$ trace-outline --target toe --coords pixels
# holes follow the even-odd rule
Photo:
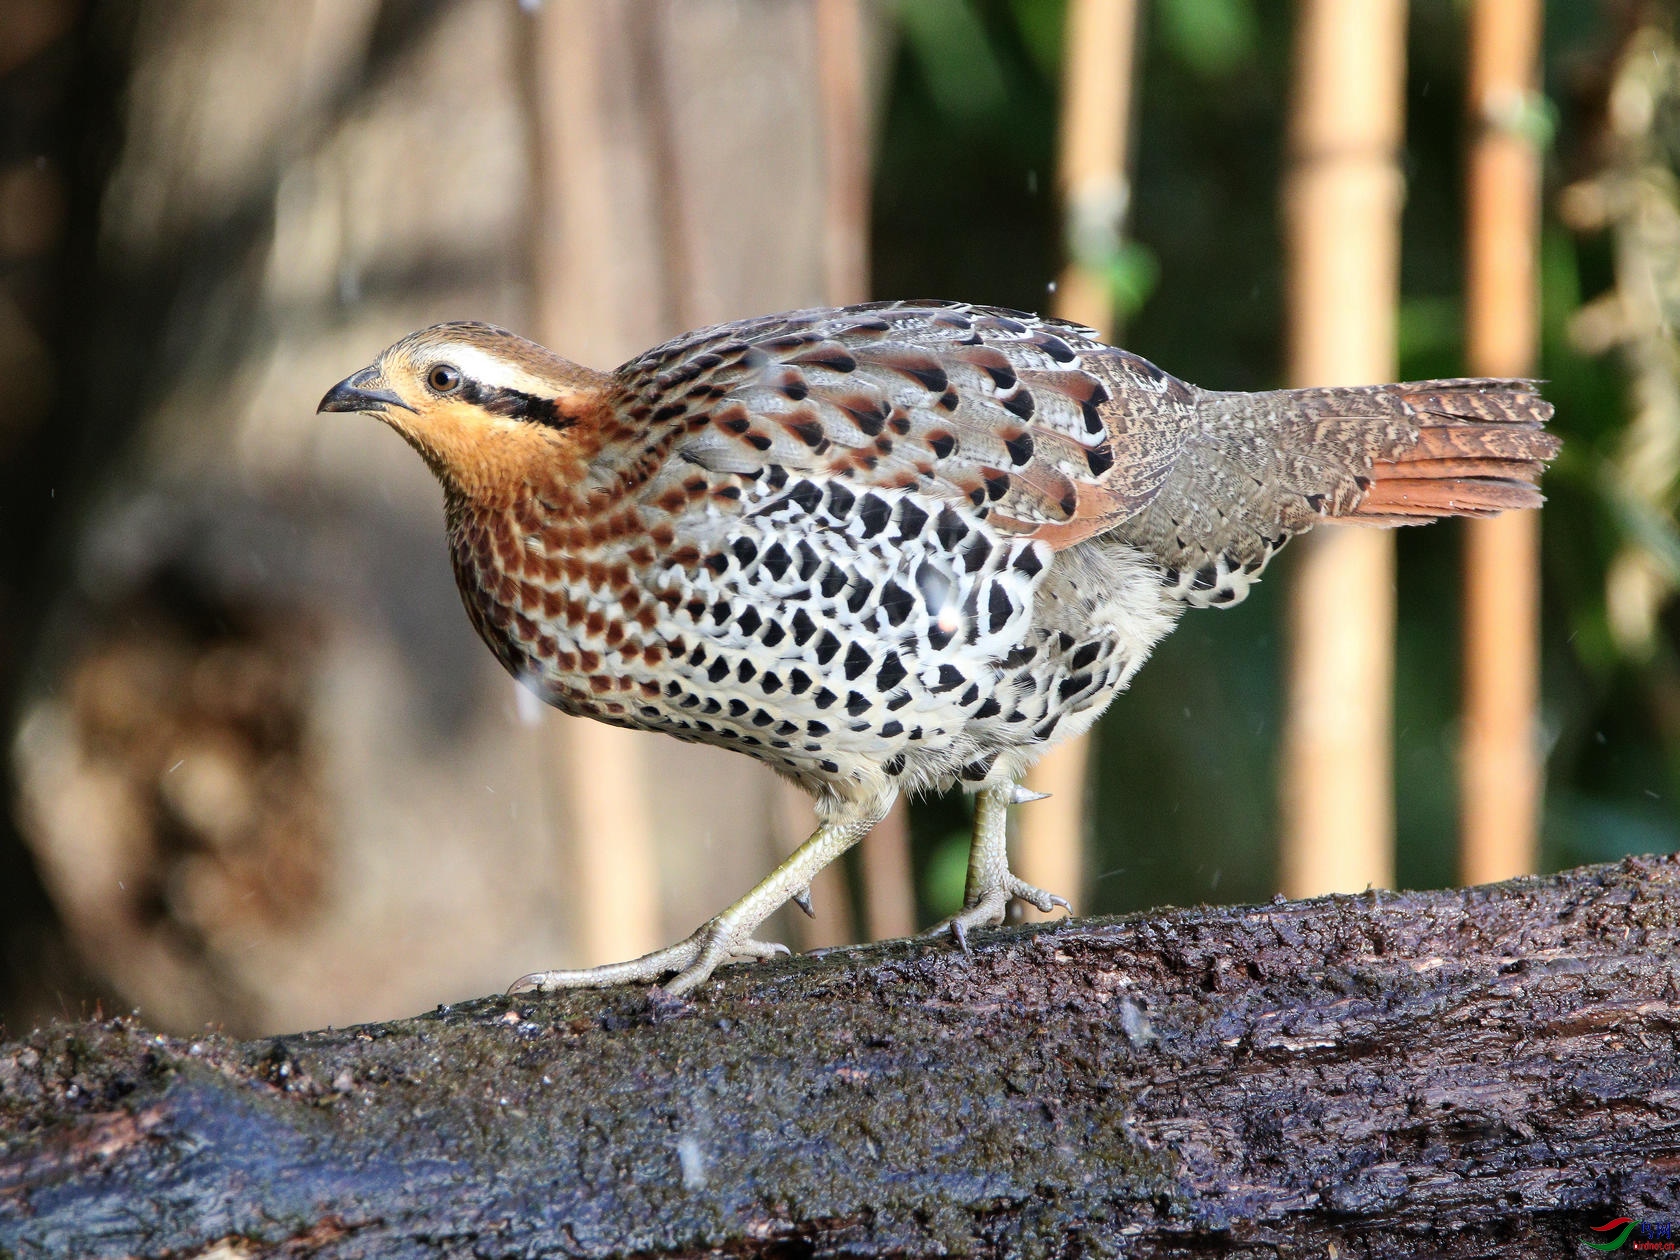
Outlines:
[[[1026,883],[1019,879],[1011,876],[1007,886],[1007,896],[1028,902],[1041,912],[1047,913],[1058,907],[1072,911],[1070,904],[1066,899]]]
[[[690,992],[708,979],[718,966],[733,962],[761,962],[780,956],[791,956],[792,951],[783,943],[762,941],[745,934],[734,936],[714,923],[695,935],[707,937],[705,945],[692,962],[660,986],[666,993],[677,996]]]
[[[764,961],[781,956],[791,956],[792,952],[788,946],[779,942],[766,942],[751,938],[747,938],[730,944],[728,957],[732,960],[741,961]]]
[[[699,933],[685,941],[630,961],[584,969],[548,971],[528,974],[515,981],[507,991],[509,995],[528,993],[544,993],[573,988],[599,988],[631,983],[651,983],[691,965],[700,953]]]

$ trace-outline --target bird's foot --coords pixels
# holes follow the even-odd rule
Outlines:
[[[791,951],[784,945],[756,940],[752,934],[765,919],[789,899],[807,907],[811,877],[862,837],[889,808],[895,794],[890,790],[860,806],[823,820],[812,835],[757,886],[682,942],[627,962],[585,969],[536,973],[521,978],[509,989],[510,994],[635,983],[657,983],[667,995],[683,995],[701,985],[720,964],[737,961],[761,961]]]
[[[978,892],[964,909],[940,922],[923,934],[931,937],[948,933],[965,952],[970,953],[966,935],[969,929],[1000,926],[1005,920],[1009,903],[1018,898],[1047,913],[1058,907],[1072,911],[1070,904],[1066,899],[1028,884],[1011,873],[1006,873],[1000,882]]]
[[[753,939],[750,927],[727,925],[722,917],[710,921],[682,942],[629,961],[590,968],[532,973],[520,978],[508,989],[509,994],[550,992],[570,988],[599,988],[622,984],[660,982],[664,991],[675,996],[687,993],[705,981],[718,966],[731,962],[758,961],[792,953],[786,945]]]

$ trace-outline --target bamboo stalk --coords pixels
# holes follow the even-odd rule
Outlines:
[[[816,95],[822,119],[823,203],[822,207],[823,299],[837,307],[869,297],[869,166],[864,89],[864,18],[857,0],[816,0],[811,17],[816,61]],[[860,930],[867,936],[907,936],[917,929],[914,911],[903,912],[884,933],[874,926],[896,906],[912,906],[911,848],[903,800],[857,847],[863,875],[864,923],[857,923],[843,863],[829,865],[811,883],[812,918],[786,913],[787,929],[803,949],[820,949],[856,941]],[[779,779],[776,783],[778,832],[793,843],[804,839],[811,828],[811,799],[796,787]]]
[[[602,46],[615,38],[612,16],[584,0],[558,0],[534,16],[536,43],[534,92],[536,163],[534,229],[536,332],[546,344],[566,346],[586,362],[613,362],[626,335],[613,295],[621,289],[611,259],[618,208],[613,205],[602,123]],[[642,756],[644,736],[591,721],[554,716],[550,719],[557,777],[562,783],[571,826],[567,906],[576,952],[589,964],[642,954],[659,943],[659,878]]]
[[[1118,245],[1130,199],[1128,160],[1138,15],[1135,0],[1072,0],[1067,10],[1058,180],[1070,242],[1089,234],[1109,237]],[[1057,893],[1078,904],[1082,894],[1087,771],[1091,754],[1091,735],[1081,735],[1058,745],[1028,772],[1027,784],[1051,797],[1019,811],[1017,870],[1027,882]],[[1086,324],[1111,340],[1115,335],[1114,307],[1106,276],[1075,255],[1059,276],[1054,311],[1057,316]],[[1027,907],[1028,919],[1047,917]]]
[[[825,301],[834,306],[866,301],[869,293],[870,160],[864,48],[864,21],[860,0],[815,0],[814,13],[823,150],[823,269]],[[859,846],[864,900],[864,922],[858,925],[865,939],[910,935],[915,929],[907,808],[902,798]],[[834,896],[850,899],[838,864],[823,872]]]
[[[1136,0],[1074,0],[1068,7],[1065,36],[1063,100],[1058,145],[1058,185],[1070,242],[1089,235],[1111,235],[1116,245],[1123,232],[1130,204],[1129,153],[1138,15]],[[1108,336],[1115,336],[1114,306],[1106,278],[1076,255],[1059,276],[1054,306],[1057,316],[1085,324]]]
[[[865,301],[869,290],[868,238],[870,218],[869,145],[867,121],[863,18],[859,0],[816,0],[814,13],[824,152],[824,275],[826,300],[835,306]]]
[[[1298,7],[1296,93],[1284,204],[1289,251],[1290,379],[1296,385],[1375,383],[1394,377],[1402,180],[1397,159],[1403,131],[1404,0],[1304,0]],[[1280,887],[1290,897],[1393,884],[1393,812],[1391,775],[1394,591],[1393,538],[1389,532],[1331,527],[1315,531],[1298,557],[1289,613],[1289,677],[1283,753]]]
[[[1461,878],[1471,884],[1505,879],[1535,870],[1538,856],[1538,819],[1542,780],[1538,735],[1539,514],[1527,510],[1467,524],[1465,590],[1465,716],[1462,758]],[[1476,0],[1470,11],[1469,119],[1475,135],[1470,156],[1467,238],[1467,329],[1471,372],[1494,376],[1524,376],[1533,371],[1538,331],[1536,257],[1538,241],[1541,154],[1531,129],[1523,125],[1538,91],[1542,11],[1540,0]]]

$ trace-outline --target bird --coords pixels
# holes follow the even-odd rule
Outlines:
[[[605,372],[578,365],[533,342],[485,322],[443,323],[408,335],[326,393],[319,412],[366,412],[392,427],[427,463],[444,489],[449,556],[470,621],[506,670],[560,711],[746,753],[813,796],[816,830],[764,880],[681,942],[626,962],[524,975],[510,993],[646,982],[675,995],[693,991],[719,966],[788,952],[754,933],[787,900],[807,908],[812,876],[865,836],[900,794],[963,788],[977,796],[964,906],[937,927],[966,949],[969,930],[1000,924],[1015,898],[1047,911],[1069,903],[1016,877],[1007,864],[1006,809],[1033,799],[1022,777],[1048,749],[1089,729],[1187,609],[1237,605],[1287,540],[1325,521],[1393,527],[1540,505],[1539,477],[1560,444],[1544,427],[1553,410],[1529,379],[1461,379],[1250,392],[1200,389],[1075,324],[1008,309],[948,301],[891,301],[785,313],[700,328]]]

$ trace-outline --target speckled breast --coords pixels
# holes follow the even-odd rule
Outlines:
[[[680,506],[667,492],[655,496],[665,507],[625,502],[593,518],[554,519],[535,499],[499,513],[463,515],[454,531],[456,570],[473,622],[504,664],[564,711],[738,749],[805,781],[834,790],[886,773],[916,787],[989,777],[999,749],[1047,741],[1064,713],[1094,704],[1114,690],[1123,667],[1111,627],[1085,624],[1076,635],[1040,605],[1039,593],[1054,558],[1048,545],[1002,534],[954,507],[905,489],[861,489],[838,479],[804,478],[772,465],[758,475],[687,476]]]

